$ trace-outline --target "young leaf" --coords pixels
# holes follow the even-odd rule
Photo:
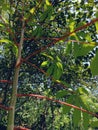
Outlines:
[[[71,19],[69,22],[69,24],[70,32],[74,31],[75,23],[75,21]]]
[[[0,22],[0,27],[4,27],[5,26],[1,23]]]
[[[34,6],[31,10],[30,8],[30,13],[33,14],[34,14],[35,10],[35,8]]]
[[[96,29],[96,33],[98,33],[98,21],[96,21],[95,24]],[[98,12],[96,12],[95,16],[96,14],[96,18],[98,18]]]
[[[53,77],[57,80],[60,79],[61,76],[63,72],[63,67],[61,63],[60,62],[56,62],[55,66],[54,67]]]
[[[54,59],[52,56],[45,53],[41,53],[42,55],[48,58],[53,61]]]
[[[91,36],[89,35],[91,34],[85,34],[85,39],[89,42],[93,41],[92,40]]]
[[[48,1],[50,0],[46,0],[46,5],[49,6],[52,4]]]
[[[41,67],[47,67],[49,65],[49,61],[44,61],[43,63],[42,61]]]
[[[63,71],[63,66],[61,62],[56,62],[56,64],[58,68],[58,69]]]
[[[1,38],[0,43],[11,43],[11,41],[7,39],[2,39]]]

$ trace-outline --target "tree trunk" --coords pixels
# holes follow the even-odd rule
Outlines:
[[[13,130],[14,128],[14,124],[15,110],[16,101],[17,97],[17,93],[18,81],[20,66],[21,65],[19,65],[21,61],[21,56],[22,48],[24,37],[24,22],[23,20],[22,26],[21,35],[20,42],[18,48],[18,57],[17,57],[15,69],[14,73],[13,82],[12,89],[12,93],[10,101],[10,107],[13,109],[9,110],[8,115],[7,130]]]

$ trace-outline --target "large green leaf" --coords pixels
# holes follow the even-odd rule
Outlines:
[[[63,113],[65,113],[65,114],[70,112],[71,108],[70,106],[65,106],[64,104],[63,109]],[[72,104],[74,99],[74,96],[69,96],[69,97],[66,102]]]
[[[70,42],[67,44],[66,52],[67,54],[73,52],[74,56],[76,57],[80,56],[84,56],[84,55],[88,54],[88,52],[92,50],[95,46],[94,44],[80,44],[79,42],[79,44],[75,42],[74,43]]]
[[[92,119],[92,117],[88,114],[83,112],[83,125],[85,130],[89,129],[88,128],[90,119]]]
[[[80,44],[74,43],[74,48],[73,46],[74,52],[74,56],[76,57],[85,55],[95,47],[94,45],[90,44]]]
[[[75,109],[73,113],[73,122],[75,127],[79,126],[79,124],[81,120],[81,111]]]
[[[80,95],[79,97],[81,104],[84,108],[85,109],[89,110],[89,111],[91,110],[94,111],[92,110],[94,106],[93,102],[90,97],[89,97],[86,95]]]

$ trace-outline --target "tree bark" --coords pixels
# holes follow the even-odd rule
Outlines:
[[[15,111],[16,101],[17,97],[18,81],[19,74],[21,59],[21,55],[22,49],[24,38],[24,21],[23,19],[21,34],[20,42],[18,48],[18,54],[16,62],[14,74],[13,81],[12,89],[12,93],[10,101],[10,104],[11,110],[8,111],[8,119],[7,126],[7,130],[13,130],[14,129],[14,125]]]

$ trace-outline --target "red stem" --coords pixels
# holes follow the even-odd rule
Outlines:
[[[5,106],[0,104],[0,109],[9,110],[13,109],[10,107],[5,107]]]
[[[52,101],[56,103],[57,103],[70,107],[81,111],[87,113],[96,117],[98,117],[98,114],[93,113],[82,108],[80,108],[77,106],[70,104],[69,103],[58,100],[51,98],[50,98],[46,96],[39,95],[35,94],[17,94],[17,97],[34,97],[40,99],[44,99]]]
[[[12,84],[12,82],[8,80],[0,80],[1,83],[7,83]]]

